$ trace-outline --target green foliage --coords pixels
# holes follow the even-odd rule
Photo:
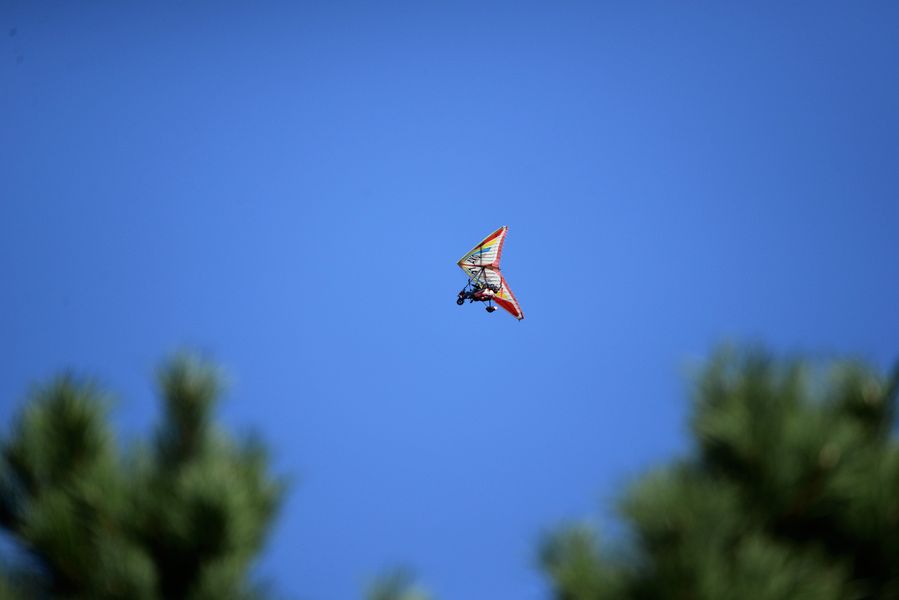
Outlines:
[[[178,356],[163,367],[159,379],[164,412],[152,443],[125,454],[118,448],[106,415],[107,400],[95,385],[66,375],[35,391],[19,415],[7,437],[0,442],[0,526],[22,549],[22,567],[0,576],[0,597],[125,598],[143,599],[168,598],[212,599],[243,598],[255,595],[247,574],[277,511],[285,484],[270,474],[265,451],[257,441],[238,443],[214,427],[213,411],[221,391],[221,377],[212,366],[186,356]]]
[[[431,598],[427,593],[416,585],[413,577],[407,570],[399,569],[386,574],[377,579],[370,587],[366,596],[368,600],[427,600]]]
[[[555,583],[559,598],[563,600],[586,600],[592,598],[615,598],[621,591],[621,578],[613,567],[602,560],[598,543],[592,530],[585,526],[574,526],[554,533],[546,538],[540,550],[540,562]]]
[[[573,529],[556,533],[545,541],[540,559],[559,600],[603,600],[608,598],[718,600],[762,600],[893,599],[899,597],[899,449],[894,432],[898,377],[886,377],[858,363],[842,363],[818,371],[799,361],[779,362],[763,353],[722,351],[706,367],[698,381],[692,423],[697,448],[693,456],[645,476],[624,497],[620,509],[633,530],[630,546],[604,553],[589,530]]]

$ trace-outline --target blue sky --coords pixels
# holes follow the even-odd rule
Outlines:
[[[643,470],[689,448],[685,427],[690,370],[721,341],[762,341],[780,353],[862,357],[886,368],[899,356],[899,3],[611,3],[213,3],[33,2],[2,0],[0,18],[0,418],[7,420],[31,384],[68,366],[99,377],[120,396],[115,416],[126,435],[145,432],[157,414],[151,375],[161,358],[181,347],[200,349],[227,366],[232,382],[221,415],[230,428],[259,431],[273,447],[277,468],[297,480],[259,568],[288,597],[326,600],[356,597],[370,577],[395,564],[409,564],[441,599],[542,598],[545,590],[533,561],[540,533],[565,520],[595,518],[608,528],[617,491]],[[453,303],[465,279],[454,261],[499,225],[509,225],[503,269],[524,310],[525,321]]]

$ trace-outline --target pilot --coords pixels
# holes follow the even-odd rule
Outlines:
[[[494,286],[486,285],[488,286],[476,288],[471,294],[472,299],[479,301],[487,301],[491,299],[496,295],[496,291],[494,290]]]

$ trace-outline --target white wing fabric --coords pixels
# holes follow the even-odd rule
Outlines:
[[[503,226],[489,235],[458,261],[459,266],[465,269],[463,265],[474,266],[488,266],[499,267],[503,244],[509,227]]]

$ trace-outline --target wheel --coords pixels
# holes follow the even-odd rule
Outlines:
[[[492,312],[496,311],[496,307],[494,306],[489,306],[485,308],[488,313],[494,313]]]
[[[464,299],[462,298],[457,298],[456,303],[461,306],[462,305],[464,304]]]

